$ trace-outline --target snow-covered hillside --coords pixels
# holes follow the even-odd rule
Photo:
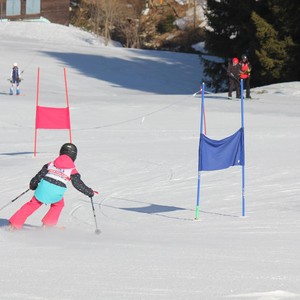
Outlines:
[[[86,183],[101,194],[94,197],[97,220],[102,231],[101,235],[94,235],[95,226],[90,200],[70,186],[65,196],[65,204],[58,226],[66,226],[66,230],[34,230],[49,207],[42,207],[26,221],[27,229],[16,232],[5,232],[9,217],[32,197],[32,190],[0,212],[0,252],[2,259],[0,280],[1,300],[23,299],[66,300],[98,299],[117,300],[200,300],[242,299],[269,300],[300,299],[300,226],[299,222],[300,162],[300,82],[284,83],[252,89],[253,100],[245,102],[246,182],[246,216],[241,218],[241,169],[237,167],[201,174],[202,183],[199,221],[194,221],[197,186],[197,158],[199,135],[200,98],[191,95],[199,89],[202,79],[202,67],[197,55],[127,49],[113,46],[104,47],[100,39],[76,29],[49,24],[13,22],[0,24],[0,96],[1,110],[0,126],[1,148],[0,153],[1,207],[28,188],[29,181],[44,164],[55,158],[61,145],[69,139],[66,131],[38,130],[38,156],[33,159],[33,150],[37,68],[41,69],[40,105],[63,106],[65,99],[63,68],[67,69],[73,140],[79,150],[76,165]],[[208,137],[217,139],[230,135],[240,127],[240,101],[227,101],[226,94],[208,94],[205,105]],[[10,68],[17,61],[22,71],[21,96],[8,96]]]

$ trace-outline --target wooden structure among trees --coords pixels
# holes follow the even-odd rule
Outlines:
[[[65,25],[69,25],[69,8],[70,0],[0,0],[0,19],[16,20],[37,19],[43,17],[47,19],[51,22]]]

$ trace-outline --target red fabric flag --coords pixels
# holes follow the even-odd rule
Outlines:
[[[37,106],[36,113],[36,129],[71,129],[69,107],[64,108],[60,108],[48,107]]]

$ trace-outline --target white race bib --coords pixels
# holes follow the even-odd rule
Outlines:
[[[72,173],[73,168],[71,169],[61,169],[54,166],[53,162],[51,162],[48,167],[48,172],[46,176],[52,178],[56,180],[58,180],[66,184],[67,184],[68,181],[70,181],[71,171]]]

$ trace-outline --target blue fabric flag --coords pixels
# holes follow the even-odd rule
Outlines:
[[[221,140],[214,140],[210,139],[201,133],[200,136],[199,159],[198,170],[200,171],[205,170],[203,171],[219,170],[227,168],[231,166],[238,165],[244,165],[244,131],[241,127],[237,132],[230,136]]]

